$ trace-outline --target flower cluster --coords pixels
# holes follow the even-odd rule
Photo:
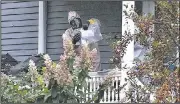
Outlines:
[[[52,79],[56,81],[58,85],[67,85],[71,83],[72,81],[72,77],[67,66],[67,62],[66,58],[68,57],[62,56],[60,58],[60,62],[57,64],[53,63],[49,56],[50,55],[45,54],[47,55],[44,55],[45,62],[46,68],[45,72],[44,73],[45,79],[48,81],[52,80]]]
[[[156,93],[157,97],[158,100],[159,98],[158,103],[160,103],[160,101],[166,98],[170,95],[170,85],[169,87],[168,82],[166,82],[162,85],[161,89],[160,87]]]
[[[68,66],[67,63],[68,59],[67,61],[67,57],[66,57],[62,55],[61,57],[60,55],[60,61],[56,66],[56,71],[57,71],[54,76],[55,76],[55,80],[56,79],[58,84],[65,85],[69,85],[72,81],[72,75],[71,74]]]
[[[63,45],[64,51],[64,55],[67,57],[71,57],[75,55],[74,45],[73,44],[71,40],[66,40],[66,38],[63,42],[64,46]]]
[[[97,51],[98,50],[94,49],[91,51],[89,50],[88,46],[83,46],[81,50],[80,59],[79,57],[80,61],[80,64],[82,69],[87,69],[92,71],[94,67],[93,63],[94,65],[93,61],[96,59]]]
[[[37,67],[36,67],[34,62],[31,60],[29,62],[29,67],[28,72],[31,76],[31,81],[34,82],[35,82],[38,76]]]
[[[152,33],[152,29],[153,23],[152,17],[140,17],[139,15],[137,22],[136,20],[137,26],[139,28],[140,32],[145,33],[145,35],[150,35]]]
[[[5,74],[1,72],[0,81],[0,85],[3,87],[5,87],[9,81],[9,76],[8,76]]]
[[[49,56],[49,54],[48,56],[47,54],[42,57],[46,60],[44,62],[46,66],[46,67],[43,74],[44,74],[44,77],[46,81],[50,81],[51,78],[52,80],[53,73],[55,73],[53,69],[54,69],[52,60],[51,59]]]

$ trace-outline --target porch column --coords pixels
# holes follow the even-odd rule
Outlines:
[[[125,54],[123,58],[122,59],[122,63],[121,67],[122,65],[121,76],[121,80],[120,85],[122,86],[126,83],[125,78],[127,78],[127,72],[128,72],[131,67],[132,69],[134,57],[134,41],[135,40],[131,41],[127,47],[126,53]],[[133,36],[135,29],[135,28],[133,20],[128,18],[125,14],[124,11],[128,11],[126,12],[129,14],[128,10],[129,11],[130,10],[132,10],[132,12],[134,11],[135,3],[135,1],[122,1],[122,35],[125,35],[125,31],[130,32]],[[127,92],[129,87],[129,84],[127,84],[120,92],[120,98],[121,102],[125,103],[124,102],[125,99],[126,101],[125,97],[126,98],[125,92]],[[123,68],[126,64],[127,69],[123,69]]]
[[[39,29],[38,34],[38,54],[42,53],[46,53],[46,27],[47,23],[46,25],[47,16],[47,12],[46,14],[47,10],[46,11],[47,7],[47,1],[39,1],[39,24],[38,29],[39,27],[38,31]]]

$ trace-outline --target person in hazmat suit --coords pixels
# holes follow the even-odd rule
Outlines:
[[[74,45],[74,49],[76,54],[79,55],[81,50],[81,47],[84,45],[88,45],[90,49],[90,51],[94,49],[98,50],[97,51],[97,54],[95,59],[93,61],[93,71],[97,71],[101,70],[100,63],[100,52],[98,47],[98,43],[97,42],[102,39],[102,35],[101,35],[99,26],[100,26],[98,21],[93,19],[88,20],[86,25],[83,25],[80,16],[74,11],[70,11],[68,14],[68,23],[69,23],[71,27],[65,31],[66,32],[62,35],[63,41],[63,47],[65,44],[65,42],[64,42],[66,39],[71,40]]]

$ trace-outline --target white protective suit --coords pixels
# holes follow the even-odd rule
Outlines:
[[[80,54],[81,46],[87,44],[88,44],[88,45],[91,51],[92,50],[95,48],[97,49],[97,55],[95,59],[93,61],[93,71],[100,71],[101,69],[100,56],[100,52],[98,47],[98,43],[97,42],[102,39],[102,36],[100,32],[100,24],[98,20],[96,19],[90,19],[90,24],[88,28],[88,30],[84,30],[81,28],[74,30],[71,28],[67,29],[63,35],[62,34],[63,41],[66,40],[64,39],[72,40],[72,38],[74,34],[75,31],[80,31],[81,33],[81,38],[80,42],[79,42],[75,45],[80,45],[79,47],[75,49],[75,52],[78,54]],[[70,20],[71,20],[75,17],[81,18],[80,17],[75,11],[70,11],[72,12],[69,12],[68,18],[68,22],[70,22]],[[63,42],[63,46],[66,44],[64,44],[65,42]]]
[[[101,69],[100,55],[100,51],[98,45],[98,41],[102,40],[103,39],[102,35],[100,31],[100,23],[98,19],[95,19],[93,18],[89,20],[90,24],[88,28],[88,30],[85,30],[81,29],[82,37],[81,36],[81,41],[82,45],[84,44],[88,44],[91,51],[92,50],[95,48],[97,49],[97,56],[94,60],[93,63],[94,67],[94,71],[100,71]]]

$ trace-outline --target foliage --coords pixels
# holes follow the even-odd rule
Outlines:
[[[134,91],[134,92],[129,91],[126,97],[130,96],[132,100],[128,102],[134,102],[138,103],[147,101],[143,101],[147,98],[149,98],[150,94],[155,94],[155,101],[153,102],[164,103],[173,103],[179,101],[179,78],[178,74],[179,72],[179,68],[177,65],[179,59],[180,58],[176,56],[177,54],[177,49],[180,46],[179,41],[179,2],[177,1],[170,1],[172,2],[164,1],[156,1],[156,12],[155,16],[149,14],[141,16],[134,16],[134,21],[136,24],[137,28],[137,32],[135,36],[136,41],[145,47],[150,50],[146,55],[144,60],[135,60],[136,66],[128,73],[129,75],[129,79],[127,80],[132,81],[131,86]],[[145,86],[140,88],[139,86],[138,88],[136,83],[133,84],[133,80],[131,79],[139,78],[142,82]],[[137,96],[134,95],[140,95],[138,94],[142,95],[145,94],[146,98]],[[177,76],[172,76],[175,74]],[[142,79],[146,80],[144,81],[140,79]],[[146,89],[145,91],[143,90]],[[153,101],[148,101],[151,102]]]
[[[130,83],[130,88],[128,92],[126,92],[127,96],[128,102],[141,103],[147,103],[151,102],[162,103],[172,103],[180,101],[179,92],[180,81],[179,76],[179,66],[176,66],[176,62],[180,59],[176,57],[177,52],[173,51],[180,47],[179,40],[179,1],[156,1],[156,12],[155,16],[150,14],[142,16],[135,13],[133,14],[125,12],[129,17],[133,19],[137,27],[137,31],[135,35],[135,42],[139,43],[143,46],[150,50],[147,54],[144,60],[135,60],[136,66],[131,69],[127,74],[129,75],[129,79],[127,79]],[[79,103],[85,101],[85,97],[86,93],[82,89],[88,89],[86,79],[89,78],[88,73],[92,68],[92,60],[96,53],[96,49],[90,52],[86,46],[82,48],[82,52],[79,57],[74,54],[73,46],[70,41],[66,41],[65,50],[58,63],[53,62],[48,55],[44,55],[45,62],[45,67],[42,68],[42,73],[38,73],[37,68],[31,60],[30,63],[29,72],[24,74],[17,77],[9,76],[2,74],[1,81],[1,85],[3,85],[1,89],[2,94],[1,98],[3,102],[24,103],[32,102],[55,103]],[[114,58],[113,62],[120,68],[121,61],[120,61],[126,51],[126,47],[133,38],[131,33],[126,32],[124,36],[113,43]],[[98,103],[104,94],[104,90],[108,87],[112,80],[111,79],[106,81],[101,85],[99,90],[93,95],[93,98],[86,102],[90,103],[93,102]],[[139,79],[145,86],[139,86],[135,79]],[[149,99],[153,93],[155,96],[155,100],[151,101]]]
[[[88,86],[87,87],[86,79],[89,78],[88,73],[92,68],[92,60],[95,56],[97,52],[96,50],[89,51],[88,47],[86,46],[82,47],[82,50],[80,56],[76,56],[76,54],[74,54],[73,45],[70,41],[66,41],[65,49],[64,54],[60,56],[60,61],[57,63],[53,62],[48,55],[44,55],[44,60],[45,67],[43,67],[41,73],[39,73],[37,68],[32,60],[30,60],[29,65],[29,69],[28,73],[23,73],[16,77],[12,76],[8,76],[2,73],[1,81],[2,89],[2,97],[1,95],[2,102],[15,103],[25,103],[34,102],[55,103],[78,103],[82,101],[85,101],[85,91],[83,91],[83,87],[86,90]],[[91,100],[87,102],[92,102],[95,100]],[[99,97],[98,95],[98,99],[102,99]]]
[[[1,75],[1,101],[4,103],[30,103],[35,102],[38,98],[38,97],[47,93],[48,91],[48,89],[43,86],[39,84],[39,85],[34,86],[35,83],[32,83],[30,79],[31,79],[29,75],[28,76],[29,72],[28,74],[24,74],[24,73],[20,75],[17,77],[8,76],[2,73],[1,72],[2,77]]]

